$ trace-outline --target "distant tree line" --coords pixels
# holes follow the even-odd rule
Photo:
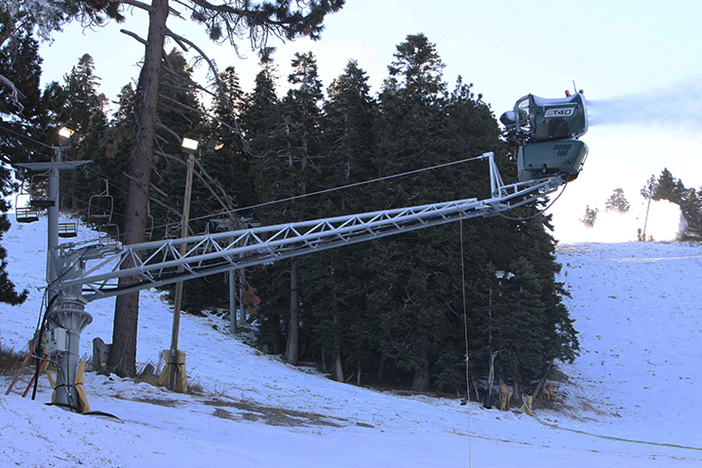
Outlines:
[[[679,206],[682,214],[686,222],[686,228],[685,232],[682,236],[682,240],[702,240],[702,188],[698,189],[690,188],[685,187],[681,179],[675,178],[666,167],[656,179],[654,175],[641,193],[649,193],[652,200],[666,200]]]
[[[191,67],[179,51],[168,54],[168,72],[162,75],[146,236],[155,240],[179,234],[186,166],[178,141],[180,137],[224,143],[219,151],[202,151],[198,156],[191,211],[191,234],[232,227],[237,223],[272,224],[489,195],[487,164],[475,161],[370,184],[358,183],[453,162],[493,150],[505,178],[516,177],[511,147],[505,142],[489,105],[460,79],[450,91],[442,76],[443,64],[433,44],[421,33],[400,43],[379,94],[371,96],[367,75],[353,60],[325,91],[312,53],[295,53],[285,95],[278,95],[275,64],[265,56],[251,92],[242,91],[234,67],[227,68],[217,79],[225,84],[226,96],[194,84]],[[253,318],[260,347],[282,355],[289,362],[315,361],[338,380],[406,386],[416,390],[465,391],[465,360],[469,359],[472,380],[485,383],[491,353],[496,353],[496,375],[515,386],[515,393],[537,390],[557,361],[573,361],[578,351],[577,332],[562,300],[568,294],[555,277],[559,270],[548,217],[538,213],[538,207],[527,207],[503,217],[480,219],[403,234],[395,237],[283,261],[246,272],[247,285],[256,289],[261,301]],[[129,163],[135,137],[135,91],[130,83],[121,89],[113,115],[105,115],[106,103],[90,55],[82,56],[61,83],[53,82],[42,91],[37,87],[41,61],[35,49],[24,58],[23,70],[36,69],[37,82],[26,92],[36,94],[36,117],[27,117],[18,135],[0,134],[6,164],[49,151],[36,142],[48,141],[59,124],[69,125],[86,136],[80,146],[70,151],[70,158],[90,160],[94,163],[62,180],[62,208],[86,216],[91,196],[108,190],[114,201],[114,225],[123,226]],[[183,308],[191,312],[228,306],[228,285],[224,274],[186,282]],[[343,190],[325,191],[340,186],[352,186]],[[10,128],[4,112],[2,126]]]
[[[627,213],[630,208],[630,204],[626,198],[623,189],[617,187],[605,202],[605,212],[614,212],[622,214]],[[593,228],[596,222],[599,212],[599,208],[592,208],[587,204],[583,217],[578,220],[587,228]]]
[[[702,189],[687,188],[681,180],[676,177],[665,167],[659,176],[652,175],[641,190],[641,195],[648,204],[652,201],[666,200],[679,206],[686,225],[685,232],[681,233],[681,240],[697,241],[702,239]],[[630,204],[626,198],[623,189],[616,188],[605,203],[605,211],[610,212],[627,213],[630,208]],[[599,210],[588,205],[583,216],[579,221],[587,227],[593,227],[596,221]],[[647,238],[645,225],[643,231],[638,234],[642,241]],[[648,214],[647,212],[645,224],[647,221]]]

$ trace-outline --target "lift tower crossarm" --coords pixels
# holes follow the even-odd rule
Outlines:
[[[485,200],[469,199],[373,212],[197,236],[121,246],[92,245],[80,248],[70,243],[60,245],[59,257],[64,258],[64,264],[83,264],[90,259],[103,259],[98,264],[80,273],[76,272],[58,279],[52,288],[58,290],[82,290],[82,298],[90,301],[256,265],[267,264],[283,259],[425,228],[476,217],[490,217],[543,198],[563,184],[563,180],[556,177],[504,185],[494,162],[493,153],[487,153],[482,156],[490,162],[491,198]],[[136,279],[128,284],[117,284],[117,279],[131,276]],[[134,267],[119,269],[128,259]],[[181,243],[186,245],[185,254],[180,253]]]

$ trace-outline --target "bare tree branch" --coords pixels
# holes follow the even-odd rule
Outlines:
[[[209,175],[198,159],[196,157],[195,161],[199,170],[194,171],[195,176],[199,179],[221,206],[224,212],[232,221],[236,228],[243,228],[243,225],[238,217],[234,215],[236,208],[232,202],[230,197],[216,179]],[[183,159],[165,152],[155,151],[157,155],[178,163],[184,166],[188,165]],[[221,192],[218,195],[217,191]]]
[[[141,2],[137,0],[120,0],[120,3],[123,4],[138,8],[145,11],[150,12],[152,11],[152,6],[148,4]]]
[[[191,46],[206,62],[213,75],[217,88],[219,92],[217,98],[226,106],[233,118],[234,129],[240,138],[245,153],[250,154],[250,150],[247,141],[243,138],[243,133],[238,125],[236,112],[233,105],[226,92],[226,89],[224,85],[221,81],[220,76],[215,63],[204,51],[195,44],[187,39],[174,33],[168,28],[166,33],[168,37],[177,38],[182,42]]]
[[[183,82],[188,88],[178,88],[174,85],[168,85],[175,89],[186,90],[190,91],[194,89],[198,91],[209,95],[216,98],[217,94],[204,87],[197,82],[193,80],[189,77],[168,68],[164,70],[169,73],[174,80],[178,80]]]
[[[14,105],[20,113],[24,110],[24,106],[20,103],[20,98],[26,98],[17,88],[15,84],[10,80],[4,76],[0,74],[0,82],[6,86],[10,88],[10,93],[8,99],[12,105]]]
[[[207,187],[223,208],[228,216],[232,221],[236,230],[244,227],[239,217],[234,214],[236,209],[230,197],[218,181],[210,176],[202,165],[198,159],[196,161],[198,168],[197,174],[203,181]],[[210,184],[214,185],[220,193],[221,197],[214,191]]]
[[[205,116],[210,119],[228,128],[237,133],[240,131],[237,127],[233,127],[227,123],[208,113],[199,109],[197,109],[182,103],[169,97],[164,95],[160,95],[160,98],[164,99],[182,107],[186,108],[186,109],[200,114]]]
[[[139,42],[143,45],[147,45],[147,41],[139,36],[135,33],[132,32],[125,29],[120,29],[120,33],[127,35],[133,38]]]
[[[169,205],[153,197],[149,197],[149,201],[152,201],[162,207],[168,212],[171,212],[175,214],[179,217],[183,216],[179,212]],[[150,188],[165,197],[169,197],[166,193],[159,189],[154,185],[150,183]],[[123,175],[129,179],[133,179],[131,175],[123,171]]]
[[[179,135],[174,131],[159,121],[158,123],[158,127],[170,134],[178,144],[182,144],[182,136]]]

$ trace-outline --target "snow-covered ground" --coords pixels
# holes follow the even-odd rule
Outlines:
[[[702,466],[702,443],[697,432],[702,418],[702,401],[694,392],[702,380],[702,367],[698,343],[702,335],[702,295],[697,288],[702,280],[702,246],[680,243],[591,244],[561,245],[558,256],[563,265],[561,280],[567,283],[573,298],[566,301],[580,333],[582,356],[572,365],[560,367],[568,383],[558,383],[559,410],[537,410],[538,419],[522,414],[483,409],[477,402],[462,407],[456,399],[400,395],[337,383],[309,370],[293,368],[270,356],[262,355],[226,333],[226,323],[218,317],[181,319],[180,348],[186,352],[189,379],[205,388],[202,395],[182,395],[126,379],[87,373],[86,386],[92,409],[118,415],[125,423],[74,414],[45,405],[51,394],[44,376],[36,402],[14,395],[0,397],[0,466],[51,467],[138,467],[280,466],[291,467],[483,467],[679,467]],[[19,288],[30,288],[30,299],[20,307],[0,306],[0,343],[22,350],[33,332],[40,311],[45,258],[45,220],[29,225],[14,225],[1,241],[10,253],[8,272]],[[159,350],[169,347],[172,316],[166,303],[152,292],[141,294],[138,362],[158,364]],[[95,321],[82,333],[82,348],[88,356],[94,336],[110,342],[113,299],[88,304]],[[10,379],[0,378],[2,396]]]

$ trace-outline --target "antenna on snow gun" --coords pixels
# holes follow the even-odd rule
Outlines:
[[[574,180],[578,176],[588,152],[587,144],[577,139],[588,131],[588,120],[587,107],[583,91],[572,94],[567,90],[564,98],[546,99],[529,94],[519,99],[512,110],[502,114],[500,121],[509,129],[515,129],[520,143],[517,159],[518,163],[519,181],[525,181],[550,177],[560,177],[566,182]]]

